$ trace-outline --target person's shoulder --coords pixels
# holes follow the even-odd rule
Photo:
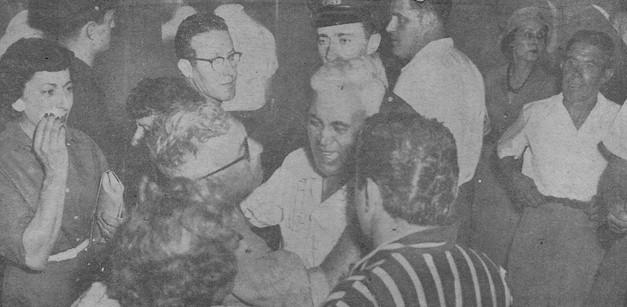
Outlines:
[[[288,171],[291,170],[308,170],[312,168],[311,164],[307,150],[303,147],[295,150],[288,154],[285,158],[281,166],[284,169]]]
[[[622,106],[615,102],[610,100],[603,95],[601,94],[599,94],[600,99],[598,99],[598,102],[605,108],[610,112],[617,113],[618,111],[621,107]]]
[[[523,105],[523,113],[531,116],[531,115],[548,112],[551,108],[555,106],[556,103],[561,103],[561,99],[558,99],[561,94],[553,95],[553,96],[538,100]]]

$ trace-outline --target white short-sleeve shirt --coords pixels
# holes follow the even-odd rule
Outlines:
[[[581,127],[577,130],[566,108],[563,104],[563,95],[559,94],[552,97],[525,105],[522,114],[510,128],[504,134],[498,144],[498,154],[500,158],[511,156],[520,158],[525,150],[529,149],[524,158],[523,165],[523,174],[533,179],[540,193],[544,195],[585,201],[589,201],[597,193],[597,186],[600,176],[608,163],[598,150],[598,145],[608,133],[611,124],[620,106],[598,94],[597,103]]]
[[[346,205],[346,187],[344,186],[323,202],[321,198],[322,190],[322,178],[314,169],[304,149],[301,148],[289,154],[279,169],[277,169],[268,181],[256,189],[240,206],[247,219],[254,225],[258,227],[265,227],[275,225],[280,225],[285,250],[290,251],[300,256],[307,268],[316,267],[321,263],[338,241],[346,225],[345,209]]]
[[[603,143],[607,149],[615,155],[623,159],[627,160],[627,107],[623,105],[611,125],[607,135],[603,140]]]

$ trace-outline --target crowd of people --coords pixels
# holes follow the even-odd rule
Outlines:
[[[125,98],[126,114],[135,124],[133,134],[122,133],[108,112],[105,92],[94,69],[94,60],[110,47],[119,0],[33,0],[13,3],[16,12],[0,42],[0,255],[4,263],[1,299],[3,306],[566,306],[625,306],[627,300],[627,108],[602,94],[617,71],[617,58],[627,43],[627,12],[612,12],[606,21],[611,31],[581,28],[565,40],[560,57],[547,54],[553,24],[543,8],[528,6],[517,9],[508,19],[497,45],[507,61],[483,75],[467,55],[457,48],[447,29],[452,0],[309,0],[322,65],[310,77],[311,99],[303,122],[307,139],[272,168],[261,155],[269,144],[258,138],[266,127],[266,92],[278,65],[272,33],[245,13],[246,4],[228,4],[213,11],[184,5],[184,1],[163,3],[177,8],[160,30],[162,40],[171,40],[177,75],[142,78]],[[384,40],[391,55],[380,51]]]

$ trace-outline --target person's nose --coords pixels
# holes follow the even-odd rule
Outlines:
[[[386,31],[391,33],[392,32],[396,31],[398,21],[396,16],[392,16],[392,17],[389,22],[386,28]]]
[[[223,74],[231,76],[235,76],[237,73],[237,62],[226,60],[225,60],[222,71]]]
[[[324,147],[330,145],[334,140],[334,134],[332,130],[332,128],[326,128],[322,129],[320,137],[320,145]]]
[[[69,111],[72,105],[73,101],[73,93],[69,91],[65,91],[59,98],[57,102],[57,108],[65,111]]]
[[[337,49],[334,44],[335,43],[330,43],[327,48],[326,52],[325,53],[325,58],[327,61],[331,61],[336,59],[338,56],[338,54],[336,50]]]
[[[144,128],[138,126],[135,132],[131,141],[131,145],[133,146],[137,146],[140,142],[141,140],[144,136],[145,132]]]

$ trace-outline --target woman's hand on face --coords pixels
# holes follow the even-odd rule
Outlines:
[[[46,174],[52,173],[57,174],[67,174],[68,166],[68,152],[66,144],[66,128],[60,119],[51,114],[46,114],[38,123],[34,133],[33,142],[33,147],[39,160],[43,164],[44,170]]]

